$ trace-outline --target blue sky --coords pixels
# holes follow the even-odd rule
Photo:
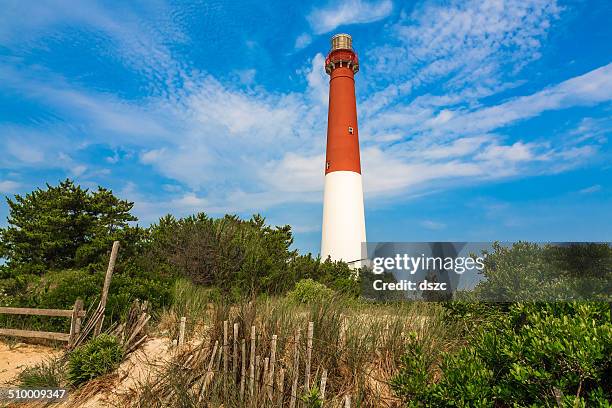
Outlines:
[[[611,241],[612,172],[609,140],[612,130],[612,5],[607,1],[559,2],[538,0],[414,2],[387,0],[342,0],[307,3],[277,1],[139,2],[39,1],[3,1],[0,24],[0,194],[11,196],[70,176],[84,186],[106,185],[121,197],[132,200],[141,224],[147,225],[168,212],[180,216],[202,211],[215,215],[263,213],[271,223],[293,225],[299,250],[319,252],[328,82],[322,65],[331,34],[349,32],[362,63],[356,79],[368,241],[471,240]],[[7,206],[0,204],[1,226],[6,224]]]

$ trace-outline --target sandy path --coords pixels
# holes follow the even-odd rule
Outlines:
[[[0,342],[0,387],[8,385],[10,381],[14,379],[25,367],[34,365],[41,362],[46,359],[61,354],[63,350],[45,346],[25,344],[26,343],[18,343],[10,348],[7,343]]]

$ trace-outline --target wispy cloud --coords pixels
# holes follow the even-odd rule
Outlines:
[[[312,42],[312,38],[310,34],[307,33],[303,33],[297,37],[295,43],[294,47],[297,49],[301,49],[306,47],[307,46]]]
[[[590,194],[601,191],[602,189],[601,185],[597,184],[589,187],[587,187],[578,191],[581,194]]]
[[[558,20],[562,9],[556,3],[538,0],[509,0],[490,2],[475,0],[464,1],[458,0],[444,3],[429,1],[416,5],[412,11],[402,13],[402,17],[393,27],[380,45],[367,51],[368,56],[375,62],[375,70],[369,80],[380,82],[381,74],[392,79],[391,84],[383,84],[384,88],[379,93],[376,106],[380,109],[403,95],[407,95],[428,84],[437,84],[445,94],[461,92],[461,102],[470,102],[515,85],[516,81],[514,77],[526,64],[540,57],[540,50],[554,22]]]
[[[342,25],[366,23],[374,22],[382,19],[386,17],[392,12],[393,4],[390,0],[374,0],[370,1],[362,0],[342,0],[340,1],[332,1],[326,7],[313,10],[307,18],[315,34],[320,34],[327,33]]]
[[[137,202],[136,209],[148,222],[167,212],[186,213],[202,210],[221,213],[261,210],[285,204],[318,202],[322,199],[325,127],[329,80],[323,69],[324,55],[316,54],[296,73],[304,87],[271,91],[258,84],[264,74],[250,66],[233,67],[229,74],[234,83],[195,68],[187,59],[176,55],[166,43],[186,41],[181,31],[163,17],[159,27],[145,22],[136,12],[113,12],[80,4],[72,8],[48,0],[28,22],[28,41],[54,28],[76,22],[99,40],[101,49],[152,84],[146,98],[132,98],[71,82],[58,73],[19,60],[0,60],[1,88],[50,108],[52,118],[31,127],[2,125],[0,135],[5,151],[0,163],[5,168],[61,168],[67,173],[95,182],[95,166],[77,159],[82,144],[106,146],[103,162],[112,167],[127,161],[144,172],[162,178],[164,199],[139,190],[138,184],[130,181],[121,193]],[[546,142],[546,135],[522,134],[508,137],[507,127],[558,110],[600,104],[612,100],[612,63],[557,84],[491,102],[482,99],[513,87],[520,79],[513,74],[538,56],[552,24],[559,18],[560,9],[554,2],[512,1],[504,2],[428,2],[400,15],[399,20],[389,23],[389,44],[362,50],[370,59],[370,68],[359,74],[365,86],[360,96],[359,109],[365,189],[368,200],[390,197],[407,197],[457,186],[564,171],[580,165],[596,155],[607,139],[608,124],[584,119],[568,138],[559,137],[556,143]],[[328,32],[342,25],[379,21],[391,15],[394,7],[390,0],[372,1],[352,0],[336,2],[312,11],[308,18],[312,31],[297,38],[294,48],[305,48],[314,35]],[[6,15],[0,18],[0,40],[12,47],[19,42],[15,25]],[[124,146],[134,155],[122,154]],[[4,190],[17,187],[5,183]],[[431,220],[426,229],[438,224]]]
[[[446,224],[443,223],[430,220],[424,220],[420,222],[421,226],[427,229],[434,230],[441,230],[445,228]]]
[[[0,180],[0,193],[14,193],[18,191],[18,189],[22,187],[21,183],[10,180]]]

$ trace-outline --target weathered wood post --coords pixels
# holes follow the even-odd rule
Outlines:
[[[283,405],[284,397],[284,384],[285,370],[282,366],[279,371],[278,386],[278,394],[279,392],[278,401],[278,405],[281,406]]]
[[[304,387],[306,392],[310,391],[310,381],[311,361],[313,345],[313,339],[314,325],[313,321],[308,323],[307,340],[307,351],[305,369],[305,380]]]
[[[271,344],[270,366],[269,370],[268,389],[268,395],[270,400],[272,400],[273,391],[274,387],[274,378],[275,370],[276,356],[277,340],[277,336],[275,333],[272,337]]]
[[[185,339],[185,331],[186,321],[186,317],[181,317],[180,319],[179,328],[178,347],[180,348],[184,345]]]
[[[238,339],[239,327],[238,323],[234,323],[233,328],[233,353],[232,372],[234,380],[235,381],[237,381],[238,365]]]
[[[324,404],[327,379],[328,374],[327,369],[323,369],[322,375],[321,378],[320,388],[321,406]]]
[[[70,335],[68,343],[68,347],[71,348],[74,344],[80,332],[81,328],[81,313],[83,309],[83,299],[77,298],[74,305],[72,313],[71,320]]]
[[[228,372],[229,352],[228,329],[228,321],[226,320],[224,321],[223,322],[223,370],[224,374]]]
[[[249,388],[250,386],[249,393],[252,398],[254,395],[255,368],[255,364],[256,340],[256,327],[252,325],[251,330],[251,343],[249,361],[250,359],[250,383]]]
[[[245,383],[246,379],[246,340],[243,338],[241,341],[241,367],[240,390],[240,399],[242,400],[244,396]]]
[[[103,289],[102,291],[99,309],[103,312],[105,309],[106,304],[113,271],[115,266],[116,261],[120,244],[119,241],[114,241],[113,244],[109,261],[105,277]],[[102,316],[98,321],[95,328],[94,333],[94,337],[99,335],[101,331],[104,319]]]
[[[291,389],[290,402],[289,408],[294,408],[296,404],[297,396],[298,381],[299,371],[299,349],[300,333],[300,329],[298,328],[295,333],[294,342],[294,350],[293,373],[292,385]]]

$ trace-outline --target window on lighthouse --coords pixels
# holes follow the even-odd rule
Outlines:
[[[348,128],[348,132],[349,134],[353,134],[354,132],[354,131],[353,127],[349,126]]]
[[[326,169],[327,171],[330,167],[330,162],[326,162]]]

